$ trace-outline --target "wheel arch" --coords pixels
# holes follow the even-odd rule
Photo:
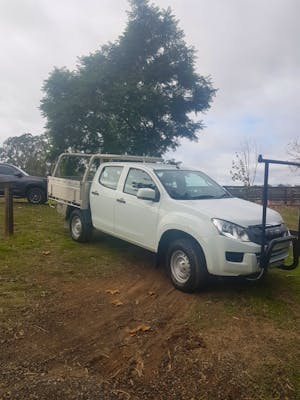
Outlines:
[[[73,206],[67,205],[66,211],[65,214],[65,220],[68,221],[70,220],[71,213],[75,210],[77,209],[80,210],[79,208]]]
[[[180,238],[185,238],[191,240],[203,255],[206,263],[206,259],[204,251],[200,243],[195,238],[195,237],[188,233],[184,231],[177,229],[167,229],[162,235],[159,242],[158,246],[158,250],[157,252],[159,260],[161,261],[163,256],[165,253],[170,242]]]
[[[70,217],[73,211],[75,211],[75,210],[80,212],[83,218],[84,222],[92,224],[91,213],[90,209],[81,209],[78,207],[77,207],[69,205],[68,204],[65,215],[65,220],[68,221],[70,220]]]

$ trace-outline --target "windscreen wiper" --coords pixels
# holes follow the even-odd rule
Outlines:
[[[220,198],[212,195],[198,195],[200,196],[191,197],[189,198],[194,200],[199,199],[213,199]]]

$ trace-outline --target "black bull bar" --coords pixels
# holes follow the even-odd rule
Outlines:
[[[287,265],[283,264],[276,267],[283,270],[292,270],[296,268],[298,264],[300,255],[300,213],[298,219],[298,231],[290,231],[291,234],[288,236],[272,239],[267,245],[266,234],[266,220],[268,201],[268,184],[269,168],[269,164],[277,164],[293,166],[300,167],[300,163],[294,162],[277,160],[263,159],[262,155],[259,155],[258,160],[259,163],[265,163],[264,178],[264,183],[262,197],[263,214],[262,217],[262,238],[260,260],[260,267],[262,271],[267,271],[272,256],[272,252],[277,245],[283,244],[289,242],[292,244],[293,252],[293,260],[291,264]]]
[[[299,260],[299,255],[300,255],[299,251],[300,245],[298,237],[290,235],[286,237],[276,238],[270,241],[268,245],[265,246],[261,254],[260,259],[260,269],[266,270],[269,266],[272,255],[273,250],[278,244],[282,244],[288,242],[292,243],[293,251],[293,260],[291,264],[287,265],[283,264],[276,267],[283,270],[292,270],[296,268],[298,264]]]

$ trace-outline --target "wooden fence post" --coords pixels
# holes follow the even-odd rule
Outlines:
[[[13,214],[13,200],[12,189],[11,184],[7,184],[5,188],[5,223],[4,236],[7,237],[13,235],[14,231]]]
[[[4,201],[5,207],[4,214],[5,212],[4,221],[4,236],[7,237],[11,236],[14,232],[13,213],[13,201],[12,186],[12,182],[8,181],[3,181],[3,179],[0,183],[0,184],[4,189]]]

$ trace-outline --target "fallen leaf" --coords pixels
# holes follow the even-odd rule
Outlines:
[[[116,306],[119,306],[123,305],[123,302],[117,299],[113,301],[112,300],[112,304]]]
[[[50,255],[50,251],[43,251],[42,254],[45,255]]]
[[[140,325],[137,327],[129,330],[129,334],[134,335],[141,331],[142,332],[146,332],[151,330],[151,326],[147,325]]]
[[[141,331],[145,332],[151,330],[151,327],[147,325],[142,325],[138,327],[140,331]]]
[[[112,295],[119,294],[120,294],[120,291],[117,289],[107,289],[105,292]]]

